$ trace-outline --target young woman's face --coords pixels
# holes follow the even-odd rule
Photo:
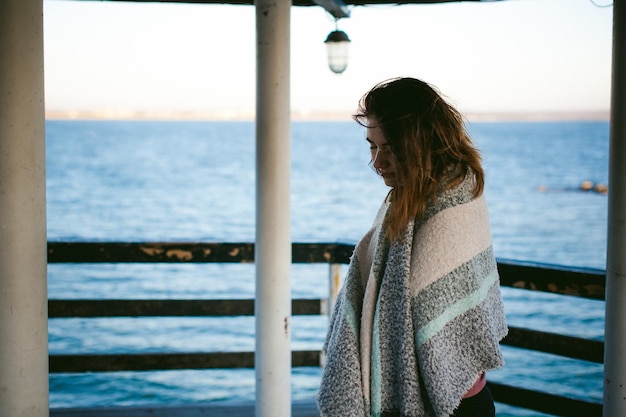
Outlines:
[[[369,144],[370,148],[372,165],[377,172],[383,179],[386,185],[390,187],[394,187],[396,183],[396,160],[384,136],[382,131],[375,122],[371,123],[368,119],[368,126],[374,126],[367,128],[367,135],[366,139]]]

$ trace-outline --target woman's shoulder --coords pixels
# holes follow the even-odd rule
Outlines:
[[[443,210],[463,204],[468,203],[475,199],[474,195],[475,185],[475,178],[472,172],[468,172],[460,183],[456,184],[450,180],[443,182],[434,200],[433,198],[428,206],[424,217],[428,218]]]

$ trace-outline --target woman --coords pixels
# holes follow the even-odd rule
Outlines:
[[[378,84],[362,97],[355,120],[366,128],[372,166],[391,189],[371,228],[355,248],[342,289],[333,312],[324,349],[326,363],[318,396],[318,406],[322,417],[377,416],[491,416],[495,414],[493,400],[486,384],[485,372],[504,365],[498,343],[507,333],[486,205],[483,195],[484,175],[479,154],[464,128],[462,117],[428,84],[413,78],[398,78]]]

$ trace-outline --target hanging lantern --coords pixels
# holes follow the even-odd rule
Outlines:
[[[345,32],[339,30],[335,30],[330,32],[324,43],[327,45],[328,60],[328,64],[331,71],[337,74],[343,73],[347,67],[348,61],[348,52],[350,40]]]

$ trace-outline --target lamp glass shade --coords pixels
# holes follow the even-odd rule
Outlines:
[[[347,68],[348,58],[348,53],[350,40],[345,32],[336,30],[329,34],[325,42],[327,46],[328,60],[328,64],[331,71],[340,75]]]

